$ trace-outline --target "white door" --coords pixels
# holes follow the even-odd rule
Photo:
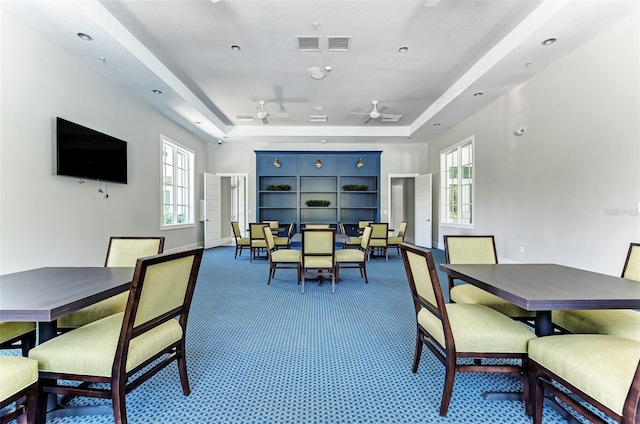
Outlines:
[[[210,248],[222,245],[221,234],[221,177],[212,174],[204,173],[205,196],[204,207],[205,211],[204,222],[204,248]]]
[[[426,174],[415,177],[415,245],[432,249],[432,174]]]

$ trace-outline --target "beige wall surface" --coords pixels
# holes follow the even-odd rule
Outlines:
[[[202,176],[206,159],[205,142],[201,140],[73,58],[26,28],[6,11],[1,17],[1,41],[0,216],[0,274],[45,266],[103,266],[109,236],[132,235],[162,235],[166,237],[165,251],[195,245],[203,238],[198,209],[195,214],[196,226],[178,230],[160,231],[161,209],[160,134],[165,135],[196,152],[196,199],[202,198]],[[108,184],[109,199],[98,193],[99,185],[96,181],[87,181],[81,185],[77,179],[55,175],[55,120],[58,116],[124,140],[128,142],[128,185]]]
[[[440,152],[471,135],[475,135],[475,227],[471,229],[435,225],[434,238],[440,244],[444,234],[495,234],[498,254],[504,261],[527,262],[552,262],[615,275],[620,274],[630,242],[640,242],[640,139],[639,34],[638,15],[626,19],[463,122],[429,144],[430,171],[438,173]],[[434,218],[438,217],[439,175],[434,176]],[[524,135],[516,136],[513,132],[522,126],[528,129]]]

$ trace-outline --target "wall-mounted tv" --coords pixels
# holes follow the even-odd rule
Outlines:
[[[57,138],[57,175],[69,176],[84,179],[127,184],[127,142],[77,124],[58,117],[56,130]]]

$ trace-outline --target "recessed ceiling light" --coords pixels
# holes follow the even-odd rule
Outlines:
[[[473,96],[478,97],[483,95],[485,93],[481,92],[477,92],[473,94]]]
[[[80,33],[82,32],[78,33],[77,32],[77,36],[83,40],[88,41],[92,41],[93,39],[94,38],[85,33]]]
[[[399,53],[406,53],[408,51],[408,47],[404,46],[402,48],[401,46],[398,50]]]
[[[319,71],[316,71],[311,73],[311,78],[315,79],[316,80],[320,80],[325,78],[325,74],[324,73]]]
[[[231,49],[234,51],[240,51],[241,49],[239,45],[231,45]]]
[[[557,41],[556,38],[550,38],[545,40],[540,44],[547,46],[545,45],[550,45],[556,42]]]
[[[162,94],[162,91],[157,89],[155,89],[151,91],[154,93],[157,94]]]

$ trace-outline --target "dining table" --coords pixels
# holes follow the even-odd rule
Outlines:
[[[440,264],[440,270],[454,278],[471,284],[510,302],[528,311],[535,311],[535,334],[540,337],[553,335],[552,310],[613,309],[640,309],[640,282],[557,264]],[[580,423],[552,397],[545,393],[545,404],[551,407],[571,424]],[[488,392],[483,394],[484,398],[490,400],[522,400],[522,393],[504,393]]]
[[[340,233],[336,233],[335,236],[335,242],[338,243],[342,243],[350,241],[350,237],[347,235]],[[296,233],[291,237],[291,242],[298,243],[302,242],[302,234],[300,233]]]

